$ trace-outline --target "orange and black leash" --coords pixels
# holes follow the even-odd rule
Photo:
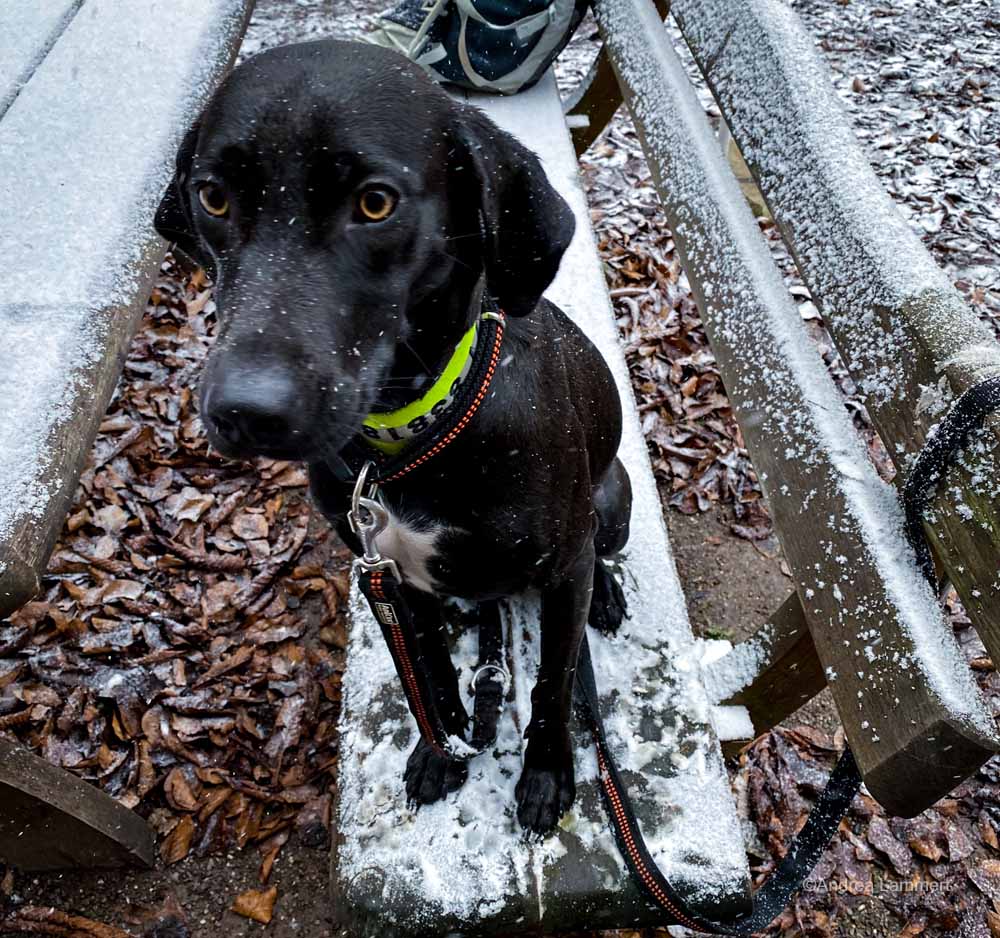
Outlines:
[[[502,627],[497,603],[478,603],[479,664],[470,684],[475,700],[470,741],[447,730],[439,709],[433,683],[421,649],[419,623],[415,623],[407,597],[408,587],[395,563],[379,554],[375,538],[388,522],[387,512],[377,498],[378,486],[401,479],[446,449],[467,427],[486,398],[498,368],[506,317],[488,297],[484,297],[482,345],[465,385],[465,392],[453,406],[455,419],[443,420],[394,458],[378,460],[374,452],[367,451],[354,483],[349,521],[362,546],[362,556],[356,563],[359,585],[382,632],[422,739],[436,751],[455,759],[468,759],[486,749],[495,740],[502,707],[511,679],[503,660]]]
[[[752,910],[743,916],[723,922],[712,921],[692,911],[689,905],[658,868],[647,847],[605,730],[588,641],[585,637],[581,648],[577,671],[576,700],[578,714],[591,731],[597,751],[600,789],[617,843],[632,876],[652,903],[671,919],[665,924],[678,924],[697,931],[726,935],[747,936],[763,930],[783,911],[819,860],[839,826],[861,784],[860,773],[849,748],[840,756],[826,787],[811,812],[805,825],[793,841],[782,861],[753,896]]]

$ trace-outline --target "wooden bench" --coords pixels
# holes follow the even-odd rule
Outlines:
[[[870,791],[892,813],[911,816],[943,796],[997,752],[1000,745],[987,707],[903,535],[901,507],[892,487],[881,481],[774,262],[662,21],[665,8],[646,0],[595,0],[594,9],[605,47],[584,85],[567,102],[564,124],[552,78],[515,99],[478,99],[476,103],[540,154],[552,180],[577,211],[580,230],[549,295],[575,317],[613,364],[624,401],[631,399],[572,156],[593,141],[624,98],[631,110],[723,377],[768,502],[797,590],[750,639],[704,667],[690,632],[635,414],[628,406],[622,455],[636,484],[635,533],[621,564],[635,617],[615,640],[592,636],[599,685],[627,689],[605,701],[630,780],[639,796],[642,829],[666,875],[710,918],[724,918],[747,902],[744,850],[710,720],[712,703],[746,706],[755,735],[783,719],[828,685]],[[786,5],[770,0],[674,0],[673,13],[842,352],[902,477],[935,419],[918,405],[928,383],[952,397],[1000,367],[1000,346],[960,300],[881,190],[849,128],[811,41]],[[594,790],[594,759],[589,737],[577,735],[580,797],[556,834],[541,844],[524,844],[511,812],[536,651],[528,639],[538,612],[529,600],[513,604],[508,616],[508,653],[516,676],[512,706],[494,761],[487,754],[471,764],[470,783],[447,802],[413,814],[404,805],[401,774],[414,734],[378,629],[358,600],[354,602],[345,680],[341,770],[332,874],[335,913],[343,931],[352,935],[485,934],[519,931],[637,927],[657,921],[626,876]],[[998,630],[996,436],[1000,422],[994,417],[960,470],[949,477],[927,526],[935,549],[994,657]],[[629,687],[670,687],[671,703],[631,709]],[[475,649],[459,638],[455,652],[468,682]]]
[[[526,842],[514,816],[514,789],[520,770],[537,658],[537,604],[528,598],[512,605],[506,618],[507,653],[514,680],[513,698],[503,718],[496,757],[486,754],[470,763],[470,781],[447,802],[413,812],[407,809],[401,777],[415,737],[378,625],[355,597],[345,673],[333,882],[335,913],[351,936],[416,932],[472,934],[527,930],[560,931],[586,922],[588,929],[640,926],[656,921],[633,883],[626,879],[597,791],[595,750],[585,729],[576,730],[577,802],[556,833],[541,843]],[[631,616],[615,639],[589,634],[599,680],[607,695],[609,730],[620,735],[623,771],[632,779],[641,771],[648,787],[638,801],[648,845],[695,907],[718,914],[738,911],[747,903],[749,881],[742,839],[707,699],[698,677],[697,654],[671,553],[579,178],[576,159],[552,76],[514,98],[475,97],[474,103],[540,155],[549,177],[577,215],[577,232],[548,295],[582,326],[613,366],[626,414],[621,454],[633,482],[632,536],[620,564]],[[466,687],[475,668],[475,638],[459,640],[454,656]],[[666,713],[658,694],[642,695],[641,688],[659,689],[674,702]],[[616,699],[615,688],[638,689]]]
[[[879,479],[786,289],[654,9],[646,0],[598,0],[594,7],[608,55],[634,117],[725,382],[764,489],[797,591],[756,637],[713,666],[709,679],[721,697],[746,704],[760,733],[828,684],[869,790],[891,814],[913,816],[946,794],[998,751],[995,725],[932,592],[923,582],[902,533],[902,512],[892,489]],[[987,327],[967,308],[885,195],[853,136],[818,56],[794,13],[775,0],[673,2],[674,16],[821,311],[902,478],[942,410],[922,406],[927,387],[941,390],[945,404],[979,380],[1000,372],[1000,348]],[[938,560],[952,579],[987,648],[995,654],[1000,615],[997,437],[1000,420],[993,416],[959,469],[946,479],[927,525]],[[772,693],[785,687],[780,705]]]
[[[0,394],[0,619],[17,609],[38,591],[41,577],[72,500],[81,471],[120,374],[126,348],[139,321],[166,247],[152,227],[153,214],[170,175],[179,138],[232,62],[252,6],[251,0],[196,0],[140,4],[124,0],[7,0],[0,7],[0,248],[0,335],[3,347]],[[0,860],[31,868],[152,860],[152,836],[141,820],[95,788],[0,740]]]

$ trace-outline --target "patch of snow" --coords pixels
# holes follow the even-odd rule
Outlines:
[[[713,706],[711,712],[712,722],[718,737],[721,741],[750,740],[756,736],[751,718],[746,707],[742,706]]]

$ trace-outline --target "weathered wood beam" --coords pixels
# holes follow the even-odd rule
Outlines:
[[[606,52],[602,47],[586,76],[562,103],[577,157],[585,152],[596,139],[614,116],[622,102],[622,95]]]
[[[26,749],[0,737],[0,861],[28,871],[76,868],[101,868],[127,865],[152,866],[155,861],[154,835],[143,819],[94,786],[47,762]]]
[[[827,684],[823,666],[819,658],[798,595],[793,593],[762,627],[747,639],[735,645],[732,651],[708,665],[704,672],[707,695],[714,704],[745,706],[757,735],[778,724],[819,693]]]
[[[766,495],[816,649],[825,668],[849,740],[872,793],[892,813],[912,816],[941,797],[988,759],[999,748],[992,719],[930,587],[923,581],[902,534],[902,512],[893,490],[879,479],[839,394],[805,328],[654,7],[646,0],[596,0],[594,10],[610,57],[632,113],[720,369]]]
[[[990,328],[969,309],[884,192],[855,136],[814,44],[792,9],[774,0],[675,0],[672,10],[845,361],[862,394],[876,428],[903,479],[909,464],[950,401],[984,378],[1000,373],[1000,347]],[[1000,416],[993,416],[957,468],[944,481],[924,525],[934,550],[994,660],[1000,659]]]
[[[588,73],[580,83],[563,101],[563,107],[576,153],[578,157],[589,148],[615,115],[624,99],[606,52],[603,47],[598,53]],[[670,0],[653,0],[662,20],[669,14]]]

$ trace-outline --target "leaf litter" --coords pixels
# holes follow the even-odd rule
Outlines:
[[[0,626],[0,730],[144,815],[158,835],[163,863],[221,853],[233,846],[257,848],[261,886],[232,899],[234,911],[262,923],[272,918],[278,889],[267,884],[274,862],[293,834],[307,848],[328,846],[349,559],[307,502],[301,467],[261,460],[254,466],[222,460],[208,449],[196,417],[194,387],[215,323],[209,284],[167,259],[50,565],[42,595]],[[915,1],[889,6],[874,0],[799,0],[794,4],[816,35],[879,176],[974,308],[996,327],[1000,317],[1000,183],[997,169],[999,21],[982,0],[941,5]],[[767,511],[629,119],[622,112],[581,161],[595,228],[655,470],[669,506],[688,514],[731,505],[733,534],[763,544],[772,536]],[[806,889],[769,932],[828,937],[875,893],[900,923],[898,935],[1000,934],[1000,762],[994,761],[917,819],[888,818],[871,798],[861,793]],[[844,741],[805,727],[768,732],[742,753],[734,779],[756,882],[768,874],[803,821]],[[877,464],[888,477],[892,469],[816,311],[775,231],[765,219],[761,226]],[[53,909],[14,902],[12,870],[0,878],[0,933],[119,936],[137,934]],[[952,594],[949,601],[956,633],[996,711],[1000,679]],[[594,50],[593,29],[585,27],[559,66],[563,81],[578,78]],[[169,901],[142,933],[186,937],[183,912]],[[347,4],[355,33],[361,4]]]

